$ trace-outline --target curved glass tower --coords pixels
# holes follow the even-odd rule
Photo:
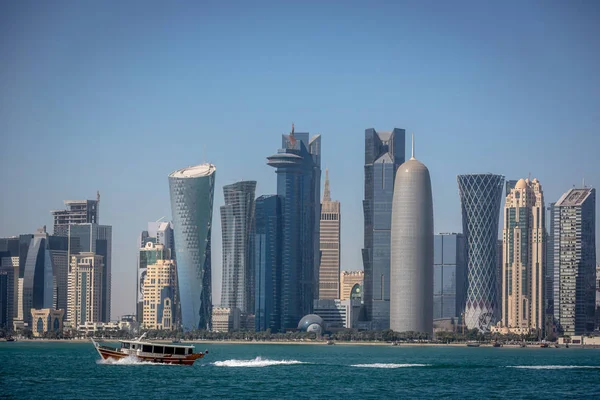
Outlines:
[[[211,232],[215,175],[216,167],[211,164],[202,164],[177,170],[169,175],[170,194],[174,231],[182,325],[185,330],[200,329],[211,329],[211,322],[212,303],[211,296]]]
[[[430,175],[426,166],[414,158],[414,149],[413,157],[398,167],[395,179],[391,219],[390,288],[390,329],[399,332],[413,331],[433,334],[433,207]]]
[[[468,329],[476,328],[482,332],[488,331],[491,325],[496,322],[500,314],[499,294],[497,288],[497,274],[498,228],[499,214],[504,181],[504,176],[492,174],[470,174],[457,176],[462,209],[463,232],[467,241],[467,290],[464,320]]]

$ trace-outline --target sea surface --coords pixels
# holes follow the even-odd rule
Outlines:
[[[109,363],[102,361],[91,343],[31,342],[0,343],[0,398],[21,399],[198,399],[202,398],[293,399],[392,399],[413,398],[520,399],[577,398],[600,399],[600,349],[423,347],[351,345],[221,344],[196,344],[197,351],[209,350],[209,354],[191,366],[145,364],[132,359]]]

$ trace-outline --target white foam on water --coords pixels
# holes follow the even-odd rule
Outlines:
[[[372,364],[359,364],[351,365],[352,367],[369,368],[388,368],[386,369],[394,368],[398,368],[419,367],[423,367],[430,366],[430,364],[408,364],[386,363],[374,363]]]
[[[113,358],[104,359],[96,360],[97,364],[112,365],[170,365],[168,364],[162,364],[154,363],[147,361],[143,361],[136,357],[131,355],[117,360]]]
[[[600,366],[589,366],[567,365],[543,365],[533,366],[508,366],[508,368],[526,369],[545,370],[549,370],[570,369],[599,369]]]
[[[263,367],[279,365],[287,365],[306,364],[300,361],[294,360],[274,360],[264,359],[259,356],[254,359],[250,360],[240,360],[234,359],[222,361],[217,361],[211,364],[220,367]]]

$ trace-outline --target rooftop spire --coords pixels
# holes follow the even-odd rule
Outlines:
[[[331,201],[330,190],[330,186],[328,172],[328,168],[326,168],[326,175],[324,189],[323,202],[330,201]]]
[[[411,160],[414,160],[415,158],[415,148],[414,131],[412,134],[412,147]]]

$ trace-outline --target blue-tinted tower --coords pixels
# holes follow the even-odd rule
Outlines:
[[[255,274],[255,331],[263,331],[270,329],[273,333],[281,330],[281,278],[282,266],[281,259],[282,255],[281,248],[282,230],[281,199],[276,195],[267,195],[256,198],[255,209],[255,226],[254,255],[255,259],[254,264],[256,269]]]
[[[390,132],[377,132],[373,128],[365,130],[365,172],[363,209],[364,215],[364,248],[362,252],[365,277],[364,284],[364,302],[366,309],[366,317],[370,322],[370,327],[377,330],[388,329],[390,321],[390,254],[391,232],[391,218],[395,179],[397,168],[405,162],[405,130],[396,128]]]
[[[296,329],[298,322],[303,316],[312,313],[313,299],[318,297],[318,270],[320,262],[319,236],[320,222],[320,134],[309,140],[309,133],[294,133],[294,128],[289,135],[282,135],[282,148],[275,155],[268,157],[268,165],[276,168],[277,178],[277,195],[281,198],[282,216],[282,287],[281,310],[281,329]]]
[[[464,310],[465,301],[466,279],[466,244],[464,235],[457,233],[446,233],[434,235],[434,283],[433,302],[434,320],[439,319],[449,319],[453,318],[457,319],[461,317]]]

